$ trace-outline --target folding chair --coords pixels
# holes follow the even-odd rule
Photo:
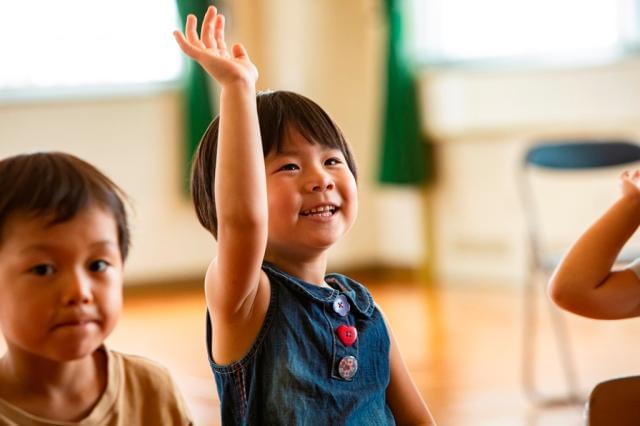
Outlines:
[[[588,426],[635,426],[640,425],[640,376],[629,376],[608,380],[600,383],[595,386],[590,395],[585,411]]]
[[[573,361],[565,319],[562,312],[546,297],[547,303],[550,310],[550,318],[560,359],[560,363],[568,389],[565,395],[552,396],[546,395],[538,389],[535,378],[536,366],[536,347],[537,335],[536,324],[538,316],[536,304],[536,281],[541,280],[545,286],[563,253],[548,253],[542,250],[537,201],[534,196],[530,174],[532,170],[567,173],[608,168],[629,164],[640,161],[640,146],[628,141],[614,140],[566,140],[560,141],[546,140],[532,144],[525,153],[519,176],[520,190],[527,230],[528,248],[529,252],[524,294],[523,347],[522,372],[523,387],[528,398],[537,405],[580,404],[585,399],[580,396],[576,379],[575,365]],[[616,185],[614,180],[611,185]]]

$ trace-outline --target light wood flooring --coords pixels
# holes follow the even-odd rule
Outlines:
[[[521,384],[522,330],[522,292],[520,288],[461,285],[453,283],[429,286],[418,283],[387,281],[367,283],[376,300],[385,312],[413,376],[440,426],[490,425],[495,426],[561,426],[583,425],[582,405],[547,408],[537,407],[525,398]],[[205,308],[202,290],[189,285],[185,290],[127,292],[123,316],[107,345],[124,352],[144,355],[163,363],[171,370],[199,425],[220,425],[215,385],[206,360],[204,341],[204,316]],[[597,382],[616,376],[640,373],[640,345],[634,342],[640,335],[640,320],[610,321],[593,321],[566,314],[570,342],[574,353],[580,391],[584,398]],[[534,357],[539,365],[536,377],[542,392],[555,395],[564,392],[564,383],[548,318],[544,297],[540,291],[538,309],[542,317],[537,324],[540,332],[539,349]],[[0,340],[0,353],[4,346]]]

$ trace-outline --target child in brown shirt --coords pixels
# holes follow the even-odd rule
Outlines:
[[[125,355],[106,349],[103,342],[115,327],[122,308],[123,264],[129,248],[129,233],[122,191],[109,179],[91,165],[71,155],[60,153],[37,153],[11,157],[0,161],[0,327],[8,348],[0,360],[0,425],[124,425],[161,424],[184,425],[191,424],[190,416],[181,396],[166,369],[143,358]]]

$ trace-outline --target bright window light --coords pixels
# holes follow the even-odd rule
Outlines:
[[[411,13],[415,48],[418,58],[427,62],[450,62],[476,60],[574,55],[583,55],[595,52],[610,52],[621,48],[631,37],[636,37],[638,23],[637,0],[484,0],[480,1],[458,0],[413,0]]]
[[[181,74],[182,60],[171,32],[179,26],[175,0],[114,0],[104,1],[90,0],[22,1],[0,0],[0,90],[115,85],[124,85],[175,80]]]

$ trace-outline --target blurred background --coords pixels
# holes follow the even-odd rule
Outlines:
[[[527,146],[542,139],[640,139],[640,0],[487,0],[480,2],[461,0],[226,0],[213,3],[227,16],[227,41],[244,43],[260,72],[259,89],[285,89],[305,94],[324,108],[342,129],[355,154],[359,172],[360,215],[350,234],[331,253],[329,268],[369,280],[391,318],[397,318],[398,340],[406,346],[409,365],[440,424],[580,424],[581,408],[538,416],[522,395],[520,383],[521,289],[528,273],[529,253],[518,181]],[[61,0],[54,2],[0,2],[0,157],[38,150],[65,150],[93,163],[120,185],[131,197],[133,245],[126,269],[127,311],[112,344],[117,348],[150,355],[172,367],[201,423],[216,424],[215,393],[203,350],[204,303],[200,287],[205,269],[216,252],[215,240],[197,223],[188,192],[189,159],[198,139],[217,110],[217,88],[180,54],[171,34],[188,12],[203,16],[207,0],[111,0]],[[546,214],[549,246],[563,249],[617,197],[615,176],[597,183],[590,177],[560,185],[557,174],[540,182],[552,207]],[[584,392],[600,379],[630,371],[638,354],[624,344],[640,330],[633,322],[601,323],[570,317]],[[562,389],[562,372],[551,366],[558,357],[543,344],[542,378]],[[604,344],[625,347],[626,354],[595,356]],[[588,200],[575,215],[567,213],[580,195]],[[465,364],[470,370],[455,379]]]

